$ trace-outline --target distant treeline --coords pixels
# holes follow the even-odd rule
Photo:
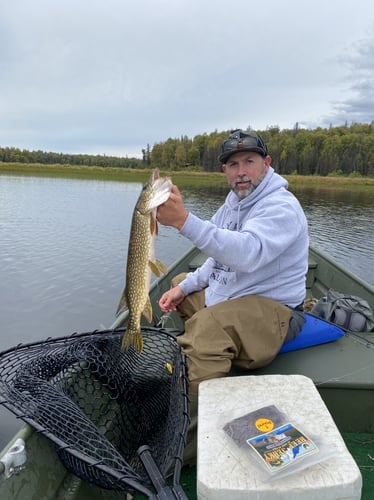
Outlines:
[[[267,144],[273,165],[280,174],[317,175],[321,176],[336,175],[374,176],[374,121],[370,124],[355,124],[329,128],[303,129],[296,124],[294,128],[281,130],[277,127],[270,127],[263,131],[258,130]],[[159,167],[166,170],[182,170],[186,168],[211,172],[217,172],[221,170],[218,158],[221,144],[228,136],[230,131],[215,131],[209,134],[205,133],[197,135],[191,139],[186,136],[178,138],[170,138],[163,142],[154,144],[152,148],[148,145],[142,150],[142,159],[95,155],[54,153],[39,151],[29,151],[10,147],[0,147],[0,161],[5,162],[51,164],[128,168],[148,168]]]
[[[37,151],[20,150],[14,147],[0,147],[0,161],[7,163],[41,164],[50,165],[94,166],[118,168],[142,168],[145,162],[137,158],[119,157],[102,155],[72,154]]]

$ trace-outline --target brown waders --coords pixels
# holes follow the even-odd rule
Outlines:
[[[187,355],[189,384],[191,422],[184,457],[184,462],[191,465],[196,460],[197,426],[197,404],[198,386],[201,381],[224,376],[230,371],[231,367],[250,370],[269,364],[278,353],[286,338],[292,314],[291,309],[270,299],[251,295],[225,301],[209,307],[205,307],[205,294],[203,290],[187,296],[178,307],[178,312],[185,321],[185,333],[176,339]],[[185,273],[173,279],[171,286],[175,286],[184,279]]]

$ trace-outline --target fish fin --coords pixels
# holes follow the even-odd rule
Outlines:
[[[157,259],[156,262],[158,268],[163,274],[167,274],[168,273],[168,269],[166,265],[164,263]]]
[[[150,231],[151,235],[158,235],[158,224],[156,218],[152,215],[151,214],[150,221]]]
[[[149,323],[151,323],[153,318],[153,312],[151,303],[149,298],[148,296],[146,304],[142,313]]]
[[[126,296],[126,290],[125,288],[122,294],[117,308],[116,315],[117,316],[122,312],[128,308]]]
[[[157,264],[157,261],[156,263],[150,260],[149,261],[149,266],[153,274],[158,277],[160,276],[160,270]]]
[[[127,329],[124,334],[122,338],[121,345],[121,351],[125,351],[131,346],[129,345],[133,345],[136,351],[140,353],[143,351],[143,342],[142,335],[140,330],[133,333],[128,329]]]
[[[151,261],[149,261],[149,266],[153,274],[158,277],[161,275],[161,273],[166,274],[167,274],[168,270],[165,264],[161,262],[161,261],[157,259],[155,262]]]

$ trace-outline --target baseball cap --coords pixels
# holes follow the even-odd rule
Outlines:
[[[228,139],[223,142],[221,148],[221,153],[219,157],[219,162],[225,163],[230,156],[235,153],[245,151],[251,151],[256,152],[265,157],[269,154],[266,146],[262,138],[254,131],[244,132],[240,129],[238,129],[231,132],[231,134]]]

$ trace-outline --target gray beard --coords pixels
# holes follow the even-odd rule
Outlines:
[[[258,186],[254,186],[253,184],[250,184],[250,186],[248,189],[244,190],[240,190],[235,187],[231,190],[236,194],[240,201],[241,200],[245,198],[251,194],[256,188]]]
[[[266,172],[264,172],[256,184],[251,182],[250,187],[246,190],[240,190],[236,188],[236,183],[240,180],[238,179],[237,179],[232,190],[237,196],[240,200],[244,199],[245,198],[251,194],[259,185],[262,181],[266,175]],[[244,179],[239,179],[241,180],[243,180]]]

